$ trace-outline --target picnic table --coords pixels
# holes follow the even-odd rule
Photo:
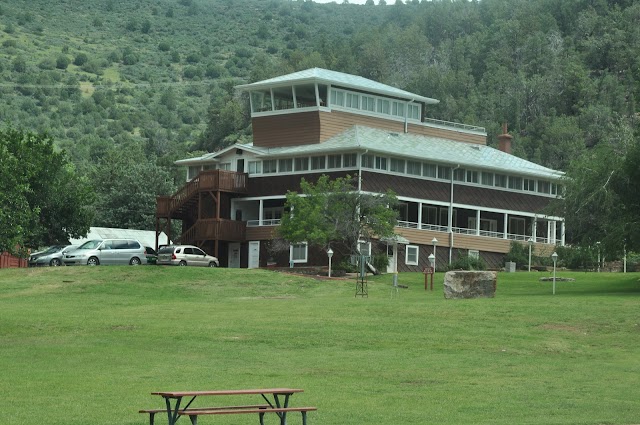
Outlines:
[[[197,425],[198,417],[204,415],[255,414],[259,415],[260,424],[264,425],[264,414],[269,413],[275,413],[280,419],[280,425],[286,425],[287,412],[300,412],[302,416],[302,424],[306,425],[306,412],[317,410],[316,407],[289,407],[290,397],[295,393],[303,392],[303,389],[279,388],[218,390],[204,391],[172,391],[152,392],[152,395],[159,395],[164,399],[166,407],[161,409],[143,409],[138,412],[150,414],[150,425],[154,425],[154,414],[166,412],[169,425],[175,425],[181,416],[188,416],[193,425]],[[192,407],[196,398],[211,396],[241,396],[244,395],[259,395],[266,404],[259,404],[206,407]],[[189,400],[183,406],[182,402],[185,398]]]

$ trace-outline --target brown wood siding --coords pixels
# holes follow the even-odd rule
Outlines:
[[[418,125],[408,123],[408,132],[414,134],[445,139],[458,141],[468,143],[486,145],[486,135],[468,133],[451,129],[445,129],[433,127]]]
[[[275,175],[267,177],[254,177],[249,179],[248,187],[249,191],[249,196],[266,196],[285,195],[288,190],[300,192],[300,180],[304,177],[306,181],[315,182],[323,174],[329,175],[332,180],[339,177],[344,177],[350,173],[346,172],[322,172],[302,175],[298,174],[292,175]]]
[[[453,248],[457,249],[474,250],[501,253],[506,253],[509,251],[511,240],[471,235],[457,234],[453,234]],[[447,250],[450,245],[450,233],[436,232],[423,230],[402,228],[395,228],[396,232],[409,240],[411,244],[431,246],[431,242],[434,237],[438,240],[437,250],[441,248]]]
[[[541,213],[551,203],[551,198],[531,194],[511,192],[480,187],[454,184],[454,203],[465,204],[480,207],[517,211]],[[363,171],[362,187],[364,191],[383,192],[390,189],[398,195],[420,199],[446,202],[450,202],[450,183],[426,180],[408,177],[385,174],[368,171]]]
[[[264,147],[275,147],[303,145],[320,143],[340,134],[355,125],[360,125],[400,133],[404,132],[404,122],[340,111],[311,111],[305,112],[259,117],[254,117],[252,121],[254,145]],[[445,129],[413,124],[408,124],[407,129],[409,133],[469,143],[486,145],[486,136],[462,132],[454,129]]]
[[[254,145],[262,147],[275,147],[303,145],[320,143],[320,120],[318,111],[306,112],[253,118],[252,121]]]
[[[246,227],[246,241],[270,240],[276,237],[276,230],[279,226],[263,226],[259,227]]]

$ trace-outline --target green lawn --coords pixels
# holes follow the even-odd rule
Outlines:
[[[409,286],[392,299],[389,275],[369,281],[369,298],[355,298],[355,281],[345,280],[324,281],[261,270],[146,267],[66,267],[52,269],[0,270],[0,364],[2,368],[0,424],[95,425],[146,425],[149,418],[136,412],[141,408],[161,407],[162,399],[149,393],[160,390],[226,389],[282,386],[304,388],[306,392],[293,396],[293,404],[318,406],[319,411],[309,413],[309,425],[390,424],[640,424],[640,274],[559,273],[559,277],[576,277],[576,283],[558,283],[556,296],[551,295],[551,283],[538,283],[541,273],[499,274],[495,299],[445,300],[442,294],[443,274],[437,274],[434,292],[423,291],[423,274],[400,274],[400,284]],[[257,416],[201,417],[200,424],[257,424]],[[245,400],[205,400],[225,403],[260,402],[250,396]],[[296,413],[288,423],[301,423]],[[162,415],[155,423],[167,423]]]

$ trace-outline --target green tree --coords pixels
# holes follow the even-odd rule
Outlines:
[[[332,180],[326,175],[322,175],[315,184],[302,179],[300,183],[301,193],[288,191],[285,206],[291,212],[283,216],[278,232],[281,237],[292,243],[305,242],[326,249],[332,244],[333,249],[344,247],[351,254],[357,253],[359,240],[367,242],[374,238],[393,236],[398,213],[393,208],[397,203],[396,197],[391,191],[381,195],[365,194],[357,190],[357,179],[349,176]]]
[[[95,225],[107,227],[140,229],[145,230],[151,230],[155,228],[155,216],[156,196],[172,194],[174,190],[173,180],[168,170],[164,167],[156,165],[155,157],[147,158],[141,147],[130,142],[125,146],[109,149],[89,174],[94,184],[97,196]]]
[[[11,252],[28,247],[36,247],[53,244],[67,243],[69,239],[84,236],[88,230],[93,216],[91,206],[94,199],[92,190],[86,179],[79,177],[64,152],[55,151],[53,139],[43,134],[36,134],[8,128],[0,131],[0,202],[3,206],[0,212],[0,250],[7,250]]]

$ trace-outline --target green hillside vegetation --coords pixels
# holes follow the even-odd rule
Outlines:
[[[317,4],[310,1],[264,0],[172,0],[88,1],[0,0],[0,120],[25,129],[49,133],[70,156],[80,172],[89,175],[113,149],[125,151],[176,184],[184,179],[170,164],[192,152],[216,150],[231,143],[251,141],[247,99],[234,92],[234,85],[315,66],[356,74],[441,100],[440,104],[427,109],[428,117],[485,126],[492,145],[503,121],[509,123],[515,154],[562,171],[598,144],[612,145],[623,153],[634,140],[638,120],[636,100],[640,91],[640,3],[629,0],[539,0],[524,2],[514,0],[386,2],[390,5]],[[119,226],[96,209],[98,224]],[[152,187],[146,189],[156,195],[175,187]],[[100,199],[100,184],[94,184]]]

